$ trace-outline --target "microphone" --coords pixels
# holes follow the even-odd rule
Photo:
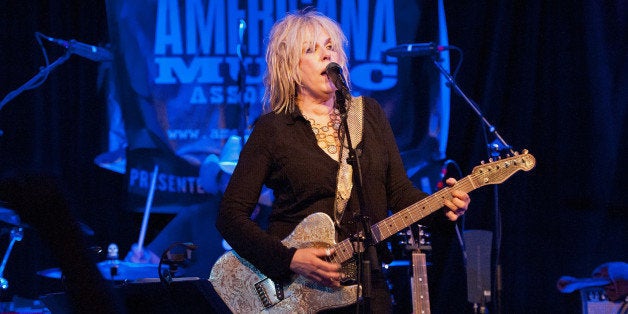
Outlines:
[[[47,40],[65,48],[71,53],[72,53],[96,62],[110,61],[113,59],[112,54],[108,50],[103,48],[90,45],[73,40],[68,41],[60,39],[49,37],[45,37]]]
[[[340,92],[346,97],[349,93],[349,91],[344,77],[342,73],[342,69],[340,65],[334,62],[330,62],[327,66],[325,71],[328,77],[333,83]]]
[[[447,48],[443,46],[439,46],[432,42],[427,43],[421,43],[405,44],[394,47],[387,50],[385,52],[386,55],[394,57],[410,57],[429,56],[434,55],[446,49]]]

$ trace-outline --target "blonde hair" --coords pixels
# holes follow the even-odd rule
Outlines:
[[[299,74],[298,68],[302,50],[302,44],[308,42],[313,43],[320,32],[326,32],[331,38],[332,47],[338,54],[337,62],[342,68],[348,86],[350,86],[347,64],[347,57],[343,47],[347,45],[347,39],[338,23],[316,11],[300,11],[296,13],[289,13],[272,27],[266,52],[267,69],[264,78],[264,105],[265,111],[273,111],[279,113],[290,113],[296,111],[297,86],[301,84],[302,79]]]

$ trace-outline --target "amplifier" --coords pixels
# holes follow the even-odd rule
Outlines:
[[[582,314],[628,314],[628,300],[618,301],[609,301],[602,287],[589,287],[580,289],[580,293],[582,304]]]

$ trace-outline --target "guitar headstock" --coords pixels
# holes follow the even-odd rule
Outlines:
[[[417,249],[424,253],[430,251],[431,251],[432,247],[431,246],[431,235],[427,230],[428,227],[423,225],[417,224],[414,226],[417,228],[411,228],[415,235],[414,236],[414,240],[416,243]]]
[[[524,149],[521,153],[516,153],[512,156],[504,158],[500,158],[494,161],[490,159],[488,163],[481,162],[482,164],[473,168],[472,174],[470,176],[476,186],[479,186],[491,184],[498,184],[503,182],[519,170],[528,171],[534,168],[536,162],[534,156],[528,153],[528,151]]]

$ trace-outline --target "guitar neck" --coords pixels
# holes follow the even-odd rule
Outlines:
[[[457,182],[454,186],[442,189],[387,218],[372,226],[371,229],[374,244],[384,240],[416,222],[443,207],[443,199],[453,199],[449,190],[453,188],[467,192],[473,191],[476,187],[472,182],[470,175]],[[345,239],[335,245],[335,253],[330,259],[331,262],[342,263],[352,258],[355,251],[353,247],[354,243],[349,239]]]
[[[430,306],[428,286],[426,260],[425,254],[420,252],[419,250],[415,250],[412,254],[412,259],[413,275],[411,279],[413,313],[430,314]]]
[[[372,226],[371,228],[374,244],[384,240],[432,213],[438,210],[444,206],[444,199],[452,200],[451,189],[457,189],[468,193],[472,191],[476,188],[470,175],[457,182],[454,186],[442,189],[391,216]]]
[[[371,232],[373,244],[379,243],[432,213],[438,210],[444,206],[444,200],[452,200],[451,191],[453,189],[460,190],[468,193],[480,187],[491,184],[498,184],[503,182],[517,171],[521,170],[528,171],[534,168],[536,162],[534,157],[525,150],[520,156],[517,152],[514,156],[494,161],[490,160],[489,163],[474,167],[471,174],[457,181],[455,185],[437,191],[431,195],[417,202],[389,217],[371,226]],[[335,245],[336,253],[331,260],[334,262],[341,263],[350,259],[355,251],[352,243],[348,238]]]

